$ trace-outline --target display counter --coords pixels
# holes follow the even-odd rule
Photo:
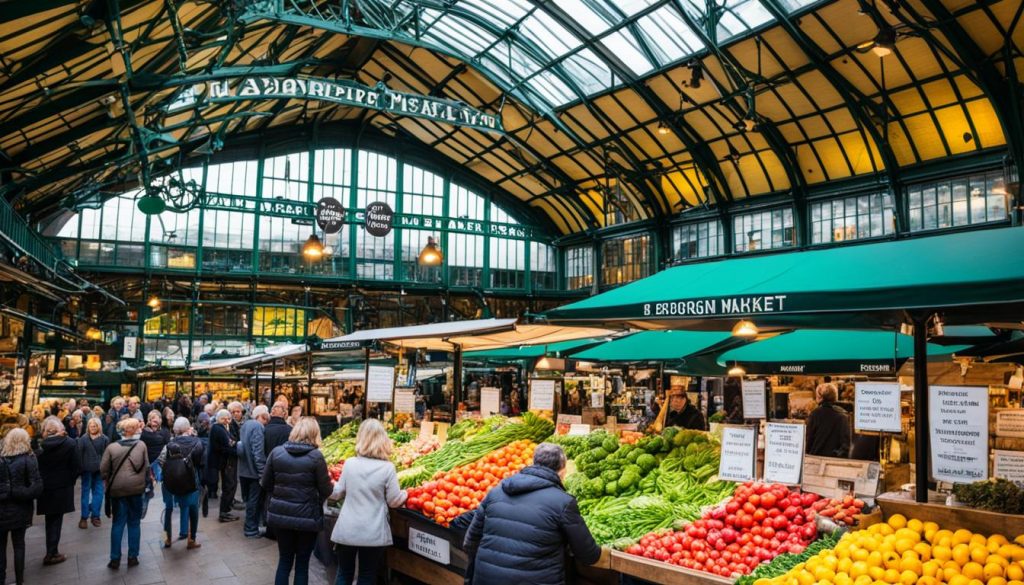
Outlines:
[[[947,505],[943,503],[918,503],[907,494],[900,492],[881,494],[877,499],[885,520],[895,514],[901,514],[908,518],[916,518],[937,523],[942,527],[952,529],[964,528],[973,532],[985,534],[1002,534],[1011,538],[1024,533],[1024,516],[1000,513],[972,508],[960,505]]]
[[[702,572],[696,571],[659,561],[617,551],[612,551],[610,555],[610,571],[614,574],[619,574],[646,582],[662,584],[703,584],[712,585],[731,584],[736,580]]]

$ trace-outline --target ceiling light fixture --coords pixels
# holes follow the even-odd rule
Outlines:
[[[418,256],[418,264],[424,266],[440,266],[443,260],[443,254],[440,248],[432,236],[428,236],[426,244]]]
[[[302,255],[307,259],[313,261],[318,260],[324,255],[324,245],[315,233],[309,236],[302,246]]]
[[[856,47],[859,51],[864,52],[871,51],[878,57],[883,58],[892,54],[895,49],[895,44],[897,37],[897,33],[895,29],[890,26],[882,26],[876,35],[872,40],[861,43]]]
[[[736,363],[734,361],[734,365],[727,371],[727,375],[731,377],[742,377],[746,375],[745,369]]]
[[[661,120],[658,124],[657,131],[659,135],[667,135],[670,133],[670,129],[665,121]]]
[[[686,65],[690,73],[690,79],[688,83],[688,87],[695,89],[699,88],[704,77],[703,70],[701,62],[695,59],[691,59]]]
[[[748,320],[739,320],[734,326],[731,331],[732,336],[744,338],[751,338],[755,337],[759,334],[759,330],[753,322]]]
[[[161,300],[157,295],[153,295],[147,300],[147,305],[152,309],[159,309],[161,305]]]
[[[97,341],[102,339],[103,334],[98,328],[94,327],[89,327],[86,332],[86,338],[93,341]]]

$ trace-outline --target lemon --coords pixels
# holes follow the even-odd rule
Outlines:
[[[896,529],[895,535],[897,539],[905,539],[910,540],[915,543],[920,542],[920,537],[919,533],[915,531],[908,528]]]
[[[899,578],[899,582],[903,585],[913,585],[917,582],[918,578],[918,574],[913,571],[909,570],[905,570],[900,573]]]
[[[969,544],[973,546],[979,545],[982,546],[986,546],[987,541],[984,535],[978,534],[972,534]]]
[[[935,577],[938,573],[941,568],[941,562],[934,560],[930,560],[923,563],[922,568],[922,574],[929,577]]]
[[[970,551],[970,556],[972,561],[982,564],[984,564],[989,555],[988,549],[983,545],[972,545],[973,547]]]
[[[901,538],[895,541],[895,552],[901,555],[907,551],[911,550],[916,543],[912,540],[908,538]]]
[[[945,546],[952,546],[953,532],[947,529],[940,529],[935,533],[934,538],[932,542],[935,544],[942,540],[942,539],[947,538],[950,540],[950,544],[946,544]]]
[[[852,557],[854,561],[866,561],[869,556],[869,552],[865,549],[861,548],[857,548],[852,551],[851,557]]]
[[[848,558],[843,558],[838,560],[836,568],[837,573],[849,575],[851,568],[853,562]]]
[[[1002,577],[993,577],[987,581],[987,585],[1007,585],[1006,579]]]
[[[957,529],[953,534],[953,540],[954,544],[966,544],[970,541],[973,534],[969,531],[965,529]]]
[[[946,580],[948,585],[969,585],[970,579],[962,575],[955,575]]]
[[[868,568],[868,574],[872,579],[876,580],[882,580],[886,572],[885,568],[878,566],[872,566]]]
[[[834,585],[853,585],[853,582],[847,574],[837,574],[834,580]]]
[[[899,567],[900,561],[900,556],[894,552],[882,553],[882,563],[886,569],[895,569]]]
[[[1024,568],[1017,564],[1011,564],[1006,567],[1005,574],[1006,578],[1010,580],[1024,581]]]
[[[998,564],[1001,568],[1005,569],[1011,564],[1006,558],[996,554],[990,554],[987,559],[986,563],[993,563]]]
[[[876,551],[872,551],[867,558],[867,562],[869,566],[881,566],[883,563],[883,558],[882,553]]]
[[[818,581],[823,581],[830,582],[834,581],[836,575],[833,571],[824,566],[818,566],[813,572],[814,578]]]
[[[1004,568],[997,563],[987,563],[983,569],[983,574],[986,580],[990,579],[994,577],[999,577],[1001,578],[1005,576]]]
[[[915,558],[909,557],[904,557],[901,561],[899,567],[901,573],[910,571],[918,575],[922,574],[923,570],[921,561]]]
[[[943,578],[947,583],[947,584],[952,585],[953,581],[958,577],[962,577],[962,576],[957,568],[948,567],[944,567],[942,572]],[[965,577],[964,578],[964,582],[970,581]]]
[[[928,544],[924,542],[920,542],[914,545],[913,550],[921,561],[926,561],[930,559],[932,554],[932,547]]]
[[[1024,585],[1024,580],[1012,580],[1007,582],[1007,585]]]
[[[924,524],[921,520],[914,518],[907,520],[906,527],[909,529],[914,531],[918,533],[922,533],[924,529]]]
[[[953,547],[952,554],[952,559],[961,566],[970,561],[970,547],[965,543],[960,543]]]
[[[983,566],[981,564],[971,561],[962,566],[961,572],[963,575],[971,579],[981,579],[984,574]]]
[[[932,557],[937,560],[943,562],[950,560],[952,557],[952,551],[949,547],[945,546],[933,546],[931,550]]]
[[[815,585],[815,579],[813,575],[809,572],[805,570],[801,570],[796,576],[799,585]]]
[[[868,565],[863,561],[857,561],[853,562],[849,572],[850,576],[856,580],[863,576],[867,576],[868,570]]]
[[[882,580],[890,584],[894,584],[900,582],[900,574],[898,570],[892,569],[887,569],[884,573]]]
[[[871,577],[865,574],[859,576],[854,579],[854,585],[871,585],[872,581]]]
[[[935,578],[930,576],[921,577],[918,581],[918,585],[939,585],[939,581]]]
[[[888,525],[894,529],[898,529],[906,527],[907,523],[906,517],[901,514],[893,514],[888,520]]]

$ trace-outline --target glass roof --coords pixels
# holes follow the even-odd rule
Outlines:
[[[719,44],[774,20],[762,2],[774,1],[790,13],[816,0],[727,0],[723,2],[696,0],[556,0],[538,3],[527,0],[451,0],[442,4],[428,0],[369,0],[359,3],[370,18],[403,23],[409,33],[448,49],[552,110],[614,88],[624,82],[600,54],[613,55],[626,69],[625,73],[637,79],[704,50],[706,39]]]

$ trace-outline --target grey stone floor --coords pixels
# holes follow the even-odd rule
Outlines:
[[[209,518],[200,517],[198,539],[203,546],[198,550],[186,551],[184,541],[176,541],[170,549],[162,549],[161,523],[162,501],[159,494],[151,501],[147,516],[142,523],[142,542],[139,567],[127,568],[125,555],[120,570],[114,571],[106,567],[110,548],[110,520],[104,517],[101,528],[78,529],[79,512],[66,514],[59,549],[68,559],[60,565],[45,567],[41,563],[45,552],[43,517],[37,516],[26,537],[26,585],[264,585],[273,583],[278,556],[276,541],[266,539],[248,539],[243,536],[241,521],[222,524],[217,521],[213,508]],[[329,585],[327,570],[314,556],[310,568],[310,585]],[[8,544],[8,570],[5,584],[14,583],[12,550]],[[178,511],[174,510],[173,529],[177,535]]]

